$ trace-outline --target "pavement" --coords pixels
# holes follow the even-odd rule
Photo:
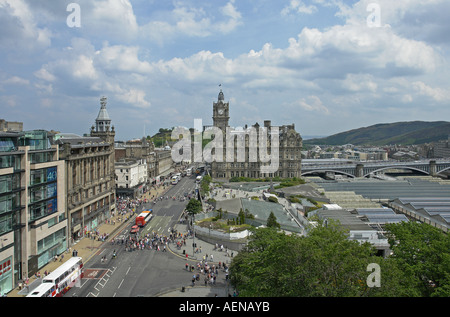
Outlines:
[[[100,241],[87,237],[82,238],[74,243],[63,256],[59,256],[57,261],[51,261],[39,270],[42,277],[45,271],[51,272],[72,257],[72,253],[75,249],[78,253],[77,256],[82,257],[85,264],[96,254],[101,247],[103,243],[107,243],[112,237],[129,223],[135,217],[132,217],[126,221],[119,221],[121,215],[117,215],[97,227],[99,234],[108,234],[106,241]],[[173,244],[169,244],[169,251],[175,255],[186,260],[190,265],[194,265],[202,260],[204,256],[208,255],[207,263],[211,264],[226,263],[228,266],[231,262],[231,249],[228,256],[226,252],[215,248],[216,246],[199,239],[195,239],[197,246],[201,252],[193,254],[192,244],[190,236],[185,246],[179,249]],[[230,288],[229,284],[224,278],[216,283],[216,286],[186,286],[184,290],[180,289],[171,290],[158,295],[160,297],[223,297],[230,296],[233,292]],[[34,276],[29,278],[27,286],[23,287],[17,287],[8,293],[6,297],[25,297],[29,290],[31,290],[41,282]],[[159,187],[151,190],[143,195],[141,199],[149,199],[153,195],[161,196],[168,188]],[[181,233],[187,233],[187,225],[182,223],[177,223],[174,228]],[[237,256],[237,251],[233,251],[233,256]],[[220,274],[223,278],[224,273]],[[212,262],[211,255],[213,256]]]
[[[231,255],[232,251],[234,257],[239,252],[230,250],[226,252],[224,242],[224,249],[216,248],[216,245],[204,241],[194,237],[196,245],[199,250],[199,253],[193,253],[192,243],[194,238],[190,237],[187,240],[186,245],[178,249],[174,244],[169,244],[169,251],[178,256],[185,259],[187,264],[196,266],[196,264],[204,260],[210,265],[214,264],[216,265],[220,262],[229,265],[232,259]],[[160,297],[226,297],[231,296],[234,292],[234,290],[225,278],[225,274],[221,269],[215,286],[202,286],[202,277],[200,277],[201,280],[193,286],[190,285],[185,287],[184,291],[180,289],[176,289],[157,295]],[[177,224],[174,228],[179,232],[187,232],[187,224]],[[196,269],[194,273],[198,273]]]

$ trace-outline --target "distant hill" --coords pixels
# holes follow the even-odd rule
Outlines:
[[[377,124],[372,126],[360,128],[332,135],[327,137],[311,139],[302,141],[306,145],[342,145],[346,144],[361,145],[370,145],[379,146],[393,144],[411,145],[427,143],[447,139],[450,134],[450,122],[440,121],[434,122],[415,121],[411,122],[402,122],[383,124]]]
[[[163,147],[166,145],[166,141],[170,143],[172,141],[171,139],[171,135],[173,128],[160,128],[158,132],[155,135],[147,137],[147,139],[151,139],[156,147]]]

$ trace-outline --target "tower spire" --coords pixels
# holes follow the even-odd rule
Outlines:
[[[104,95],[100,100],[101,107],[97,117],[95,121],[96,125],[96,131],[99,132],[104,132],[109,130],[110,128],[111,120],[108,113],[106,109],[107,99]]]

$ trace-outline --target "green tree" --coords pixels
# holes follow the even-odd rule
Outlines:
[[[210,183],[212,179],[211,176],[207,175],[205,175],[202,179],[200,186],[201,191],[202,195],[203,195],[209,192],[210,190]]]
[[[280,229],[281,226],[280,225],[277,221],[277,217],[275,217],[274,213],[273,215],[273,211],[271,211],[269,217],[267,219],[267,224],[266,224],[268,228],[275,228]]]
[[[195,214],[196,214],[202,211],[202,206],[201,201],[200,201],[196,199],[190,199],[186,207],[186,210],[190,215]]]
[[[245,222],[245,214],[242,208],[241,208],[238,214],[238,216],[240,224],[244,224]]]
[[[411,284],[395,261],[387,261],[380,257],[375,257],[375,249],[368,243],[361,243],[348,239],[348,232],[337,225],[330,223],[326,226],[320,225],[309,231],[308,236],[287,235],[272,228],[255,229],[250,238],[248,245],[232,260],[230,268],[232,284],[239,290],[240,295],[245,296],[269,297],[308,296],[324,296],[329,297],[336,296],[417,296],[417,293],[410,289]],[[370,263],[378,263],[381,268],[381,287],[369,287],[366,282],[369,275],[367,268]]]
[[[387,225],[389,244],[393,252],[392,259],[396,261],[398,266],[402,268],[411,281],[411,285],[419,292],[420,296],[450,296],[450,239],[449,235],[445,234],[440,230],[427,224],[410,221]]]
[[[272,228],[280,228],[280,224],[278,223],[276,218],[273,212],[271,212],[267,220],[267,227]]]

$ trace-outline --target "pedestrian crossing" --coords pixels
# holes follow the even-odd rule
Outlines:
[[[172,220],[172,216],[154,216],[150,222],[144,227],[141,233],[143,235],[154,232],[161,235],[169,235],[170,233],[170,227],[169,225]]]

